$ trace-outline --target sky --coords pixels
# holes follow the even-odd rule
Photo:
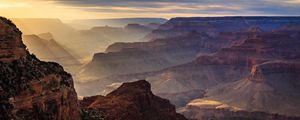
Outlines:
[[[68,20],[69,19],[93,19],[116,18],[154,17],[159,18],[186,17],[211,16],[300,16],[300,0],[0,0],[0,15],[9,18],[56,18]]]

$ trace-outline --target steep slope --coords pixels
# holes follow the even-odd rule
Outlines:
[[[103,118],[107,120],[117,120],[121,119],[132,120],[187,120],[181,115],[176,113],[174,106],[170,104],[168,100],[160,98],[154,95],[151,91],[150,84],[144,80],[129,83],[125,83],[117,89],[106,96],[100,96],[86,97],[80,102],[82,107],[84,108],[84,112],[88,115],[94,113],[101,113],[102,116],[94,116],[97,118]],[[91,119],[94,117],[88,118],[85,119]]]
[[[190,116],[196,116],[195,108],[200,110],[209,109],[223,109],[231,111],[259,111],[276,114],[280,114],[290,116],[300,116],[300,110],[299,112],[300,104],[299,100],[300,98],[299,90],[300,80],[299,81],[300,73],[300,64],[298,63],[278,61],[271,61],[256,65],[252,69],[251,74],[247,77],[235,82],[222,85],[218,86],[214,88],[208,89],[205,95],[206,97],[202,99],[197,99],[190,102],[187,106],[185,112],[190,110],[194,112],[194,114],[190,114]]]
[[[1,42],[0,57],[1,62],[9,62],[20,59],[22,57],[28,54],[28,53],[25,49],[26,46],[22,43],[21,38],[21,33],[12,22],[6,19],[1,17],[1,20],[0,29],[1,27],[0,36],[1,34],[0,38]]]
[[[30,55],[21,39],[21,33],[19,30],[11,21],[1,17],[0,20],[0,74],[0,119],[3,120],[13,119],[18,120],[33,120],[37,119],[50,120],[77,120],[81,119],[77,102],[77,96],[73,85],[73,81],[71,75],[65,72],[61,66],[56,63],[44,62],[37,59],[34,55]]]
[[[72,73],[75,73],[79,68],[81,64],[77,59],[73,56],[62,46],[58,43],[50,36],[53,36],[49,33],[48,34],[44,34],[40,35],[45,38],[44,39],[36,35],[24,35],[23,38],[24,43],[27,47],[30,52],[34,54],[40,59],[44,61],[49,61],[56,62],[60,64],[68,71]]]

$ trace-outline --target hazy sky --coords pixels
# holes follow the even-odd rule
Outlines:
[[[226,16],[233,15],[237,16],[244,15],[261,15],[300,15],[300,0],[0,0],[0,15],[11,18],[53,18],[68,19],[101,18],[111,18],[146,17],[160,17],[169,18],[173,17],[206,16]]]

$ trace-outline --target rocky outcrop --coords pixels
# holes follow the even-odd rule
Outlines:
[[[0,42],[1,40],[0,47],[0,61],[5,62],[10,62],[21,58],[22,57],[27,55],[29,53],[25,50],[26,46],[22,43],[21,36],[19,35],[23,34],[19,30],[11,21],[4,18],[1,18],[0,25],[0,30],[1,28],[0,35]]]
[[[215,119],[216,120],[235,120],[233,119],[241,120],[247,120],[251,119],[260,120],[296,120],[300,119],[298,110],[299,106],[299,102],[297,100],[299,99],[299,95],[297,92],[300,90],[295,86],[299,86],[299,63],[293,63],[278,61],[273,62],[267,62],[259,65],[255,65],[252,69],[251,75],[241,80],[236,82],[230,83],[212,88],[206,91],[205,98],[200,99],[196,99],[187,104],[184,108],[180,109],[179,112],[186,116],[186,117],[190,119],[205,120]]]
[[[0,29],[1,33],[0,50],[1,48],[0,57],[0,115],[0,119],[6,120],[10,119],[19,120],[41,120],[39,119],[48,120],[77,120],[81,119],[77,102],[77,96],[73,85],[73,81],[71,75],[65,72],[61,66],[56,63],[46,62],[41,61],[33,55],[30,55],[21,39],[21,33],[15,25],[11,21],[4,18],[0,18]]]
[[[170,104],[168,100],[160,98],[154,95],[151,91],[150,84],[144,80],[129,83],[125,83],[119,87],[119,88],[105,96],[96,96],[84,98],[80,103],[82,107],[84,112],[88,115],[95,113],[102,113],[99,115],[93,117],[99,118],[103,118],[107,120],[117,120],[121,119],[132,120],[187,120],[181,115],[176,112],[174,106]],[[93,118],[86,118],[88,119],[94,119]]]
[[[211,104],[209,108],[222,108],[225,106],[226,109],[240,110],[253,111],[261,111],[269,113],[274,113],[286,115],[291,116],[300,116],[300,112],[298,108],[300,107],[300,101],[299,103],[300,96],[298,92],[300,91],[299,87],[296,87],[300,85],[300,63],[277,61],[272,61],[253,66],[252,70],[250,75],[238,81],[231,83],[224,84],[207,90],[205,95],[206,97],[202,99],[192,101],[187,105],[192,105],[197,106],[201,108],[205,108],[209,105],[203,106],[204,101],[213,101],[219,103],[214,105]]]

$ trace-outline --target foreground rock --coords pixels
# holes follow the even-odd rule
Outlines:
[[[107,120],[187,120],[181,115],[175,112],[175,108],[168,100],[155,96],[151,91],[150,84],[144,80],[135,82],[125,83],[117,89],[106,96],[96,96],[84,98],[80,103],[84,113],[86,114],[85,119],[103,118]]]
[[[34,55],[30,55],[21,39],[21,33],[17,27],[10,21],[4,18],[0,18],[0,120],[8,120],[12,119],[17,120],[75,120],[81,120],[77,102],[77,96],[73,86],[73,81],[71,75],[65,72],[61,66],[56,63],[43,62],[37,59]]]

